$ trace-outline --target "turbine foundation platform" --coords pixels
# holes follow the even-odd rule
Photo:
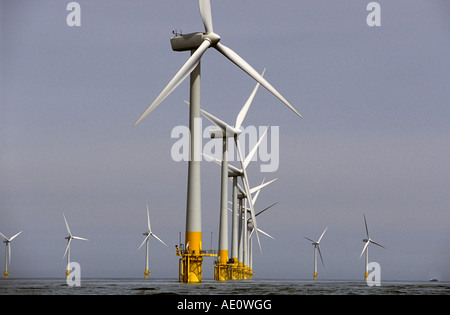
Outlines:
[[[180,257],[179,262],[179,282],[188,283],[202,283],[202,269],[203,257],[217,257],[216,251],[212,250],[201,250],[199,254],[194,251],[191,252],[184,249],[184,244],[180,244],[180,246],[176,246],[176,255]]]

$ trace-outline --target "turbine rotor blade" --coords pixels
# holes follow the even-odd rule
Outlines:
[[[71,237],[71,235],[72,235],[67,221],[65,216],[63,212],[63,214],[64,219],[66,226],[67,231]]]
[[[312,242],[313,243],[317,243],[315,241],[309,238],[304,236],[304,238]]]
[[[318,243],[320,243],[321,240],[327,230],[328,227],[326,227],[326,228],[322,234],[317,242]]]
[[[365,245],[361,253],[359,258],[361,258],[363,254],[367,248],[370,242],[371,241],[367,241],[365,244]]]
[[[320,247],[320,245],[317,246],[320,258],[323,266],[324,266],[324,264],[321,252]]]
[[[280,202],[277,202],[273,204],[268,207],[267,207],[256,214],[255,216],[257,216],[268,210],[279,203]]]
[[[151,228],[150,219],[148,205],[147,203],[147,220],[149,233],[151,233]]]
[[[3,237],[5,241],[9,242],[9,240],[5,235],[0,232],[0,236],[2,236]]]
[[[221,43],[217,43],[214,47],[221,53],[245,72],[267,89],[267,90],[273,94],[288,107],[296,114],[301,118],[303,118],[298,111],[278,92],[273,86],[242,58],[232,50]]]
[[[9,239],[10,242],[24,231],[20,231],[20,232],[16,234]]]
[[[262,141],[267,133],[267,132],[270,127],[271,126],[267,126],[266,130],[264,132],[261,136],[257,143],[255,145],[249,153],[247,157],[245,159],[243,164],[246,169],[251,160],[258,149]]]
[[[365,230],[366,229],[367,238],[370,239],[368,228],[366,218],[364,213]]]
[[[259,88],[260,84],[259,81],[257,84],[246,103],[244,105],[237,117],[235,125],[235,128],[240,129],[241,126],[245,118],[252,103]],[[262,74],[262,76],[264,76],[265,70],[265,68]]]
[[[146,242],[149,238],[151,234],[148,234],[145,238],[141,244],[138,248],[138,250],[145,244],[143,243],[147,243]]]
[[[276,178],[268,182],[262,184],[258,186],[254,187],[250,189],[250,193],[252,194],[259,191],[263,188],[276,181],[279,178]]]
[[[275,238],[271,236],[271,235],[264,231],[258,228],[258,232],[262,234],[267,236],[272,239],[276,239]]]
[[[138,124],[154,110],[167,96],[171,94],[186,77],[195,69],[206,50],[211,46],[211,42],[209,40],[205,40],[200,46],[192,55],[174,77],[150,106],[138,120],[134,124],[135,127]]]
[[[374,240],[370,240],[369,239],[370,243],[372,243],[385,249],[387,249],[382,245],[380,244],[373,241]]]
[[[199,0],[199,7],[202,20],[205,27],[206,34],[207,33],[212,33],[213,31],[213,25],[212,18],[211,5],[210,0]]]
[[[67,244],[65,252],[63,258],[66,256],[68,251],[70,247],[70,242],[71,244],[72,237],[70,237],[68,241],[68,244]]]
[[[225,136],[232,136],[235,134],[240,134],[242,130],[239,130],[229,125],[213,115],[201,109],[201,113],[209,120],[217,126],[223,131]]]
[[[72,238],[77,240],[90,241],[88,239],[76,236],[72,236]]]
[[[159,237],[152,233],[149,235],[151,235],[160,242],[166,246],[168,245],[159,238]]]

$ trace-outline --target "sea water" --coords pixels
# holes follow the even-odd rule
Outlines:
[[[450,295],[450,282],[388,281],[381,282],[381,286],[368,286],[365,281],[353,281],[299,280],[236,280],[225,282],[219,282],[211,280],[207,280],[199,284],[185,284],[173,279],[93,279],[85,278],[80,281],[80,286],[69,286],[64,279],[0,279],[0,295],[174,295],[183,296],[194,295],[198,296],[217,295],[237,296],[244,295],[262,296],[267,295]]]

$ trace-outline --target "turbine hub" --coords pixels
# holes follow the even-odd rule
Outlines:
[[[218,43],[220,42],[221,38],[218,34],[212,32],[210,33],[204,34],[203,37],[205,40],[209,40],[211,43],[212,48],[214,46]]]

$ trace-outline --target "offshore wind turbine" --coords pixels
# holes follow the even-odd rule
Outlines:
[[[206,31],[183,35],[177,35],[171,38],[171,46],[174,51],[191,51],[191,56],[149,107],[135,123],[134,126],[141,122],[152,111],[190,75],[190,157],[188,165],[188,186],[186,214],[186,232],[185,241],[190,248],[182,253],[180,276],[183,282],[198,283],[202,281],[202,263],[204,254],[202,254],[201,209],[201,175],[200,162],[201,130],[194,125],[200,118],[200,67],[200,62],[203,55],[209,48],[213,47],[272,93],[300,117],[302,117],[297,111],[276,89],[242,58],[231,49],[220,43],[221,38],[213,30],[213,25],[210,0],[199,0],[200,14]]]
[[[9,238],[7,238],[4,234],[0,233],[4,240],[3,243],[5,243],[5,265],[4,278],[6,279],[8,276],[8,265],[12,264],[11,263],[11,241],[23,232],[21,231]]]
[[[249,274],[249,278],[253,278],[253,244],[252,237],[254,232],[256,231],[252,223],[252,219],[248,219],[247,222],[247,228],[249,232],[248,241],[248,262]],[[258,214],[254,215],[257,216],[263,213],[271,208],[277,204],[279,203],[277,202],[256,213]],[[272,239],[276,239],[275,238],[266,232],[258,228],[258,232]]]
[[[88,241],[88,239],[76,236],[73,236],[71,232],[66,218],[63,212],[63,215],[67,231],[69,235],[64,238],[68,240],[67,246],[63,257],[64,258],[67,254],[67,261],[66,274],[66,278],[68,277],[71,271],[69,268],[70,260],[70,247],[72,239],[87,241]]]
[[[166,246],[167,246],[167,244],[161,240],[158,236],[154,234],[151,230],[150,218],[149,214],[148,203],[147,205],[147,222],[148,232],[144,232],[143,235],[146,236],[144,240],[141,244],[138,249],[140,249],[144,244],[145,242],[146,246],[146,250],[145,265],[145,270],[144,277],[147,279],[149,275],[149,270],[148,257],[149,247],[148,242],[151,235],[153,237]]]
[[[236,120],[235,126],[231,126],[202,109],[201,112],[205,117],[216,125],[220,129],[212,130],[210,132],[211,138],[222,138],[222,152],[221,175],[221,189],[219,235],[219,252],[218,263],[216,266],[217,275],[216,280],[223,281],[227,281],[229,273],[228,270],[228,217],[227,213],[228,191],[228,179],[229,175],[228,166],[228,137],[234,138],[240,156],[241,156],[239,144],[237,138],[242,133],[241,126],[253,101],[259,87],[261,83],[257,83],[249,98],[239,113]],[[255,152],[266,133],[264,133],[257,145],[255,147]],[[245,176],[244,164],[242,164],[242,176]],[[253,212],[252,217],[256,219]],[[258,241],[259,243],[259,237],[257,234]],[[250,158],[254,155],[254,151]]]
[[[320,257],[322,264],[323,267],[324,265],[323,258],[320,249],[320,242],[324,235],[327,230],[328,227],[325,228],[325,229],[318,240],[316,241],[313,240],[309,238],[305,237],[304,238],[312,242],[312,245],[314,245],[314,270],[313,279],[316,280],[317,278],[317,252],[319,252]]]
[[[369,265],[368,256],[368,247],[370,243],[386,249],[384,246],[378,243],[377,243],[370,238],[368,228],[366,218],[364,213],[364,219],[366,232],[367,238],[362,240],[366,243],[365,244],[364,247],[359,258],[361,258],[364,252],[366,252],[365,263],[365,273],[364,280],[367,280],[368,276],[368,263]]]

